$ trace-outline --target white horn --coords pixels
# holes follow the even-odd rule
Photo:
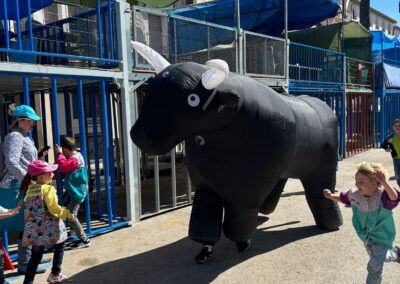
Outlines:
[[[154,50],[146,45],[136,41],[131,41],[131,45],[133,49],[134,49],[152,65],[155,70],[157,74],[164,70],[164,69],[170,65],[170,64],[167,60]]]

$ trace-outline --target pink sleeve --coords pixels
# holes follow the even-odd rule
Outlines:
[[[68,160],[63,154],[59,154],[56,158],[56,165],[57,163],[59,167],[58,167],[62,173],[66,173],[73,172],[78,168],[79,164],[78,160],[74,157],[70,157]]]

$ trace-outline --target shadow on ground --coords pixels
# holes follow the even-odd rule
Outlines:
[[[215,279],[222,273],[232,267],[260,254],[264,254],[296,241],[314,236],[323,234],[328,232],[317,229],[315,226],[287,228],[280,230],[276,230],[277,227],[288,226],[299,223],[299,221],[294,221],[275,226],[262,228],[257,230],[250,249],[243,253],[238,253],[233,243],[224,238],[220,241],[216,247],[213,259],[204,264],[199,265],[194,262],[194,256],[200,250],[201,246],[196,244],[188,238],[184,238],[162,247],[133,256],[99,265],[88,269],[77,274],[70,278],[71,282],[78,283],[209,283]],[[259,222],[262,223],[266,221],[265,218],[259,218]],[[85,257],[82,257],[81,263],[86,263]],[[134,236],[132,239],[132,247],[135,246]]]

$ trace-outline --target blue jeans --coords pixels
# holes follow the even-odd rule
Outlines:
[[[24,284],[32,284],[39,264],[42,258],[44,251],[45,246],[32,246],[32,255],[29,261],[27,270],[25,275]],[[52,270],[52,274],[56,275],[60,274],[63,258],[65,246],[65,242],[54,245],[54,252]]]
[[[382,279],[383,271],[383,266],[385,262],[397,261],[399,257],[396,252],[392,250],[387,248],[380,244],[368,238],[364,242],[365,247],[370,257],[370,259],[367,266],[368,274],[366,282],[368,284],[377,284],[381,283]]]
[[[400,159],[393,159],[393,163],[395,176],[397,181],[397,183],[400,187]]]

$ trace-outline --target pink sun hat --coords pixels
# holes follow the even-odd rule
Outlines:
[[[45,162],[41,160],[36,160],[32,162],[31,162],[28,167],[28,173],[32,176],[37,176],[44,173],[48,173],[56,171],[58,167],[58,165],[52,165]]]

